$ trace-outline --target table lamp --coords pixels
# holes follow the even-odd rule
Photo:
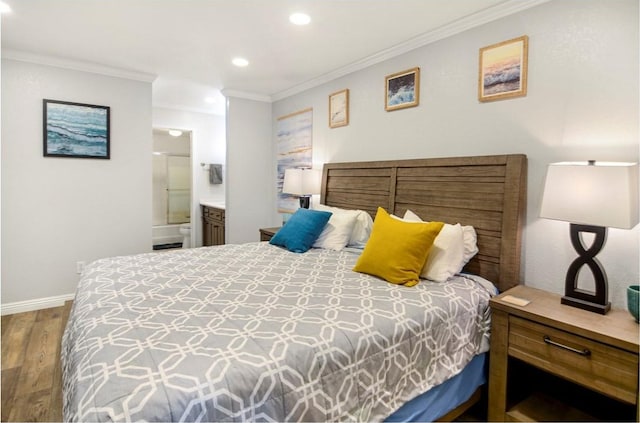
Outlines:
[[[606,272],[596,257],[606,243],[607,227],[631,229],[638,223],[638,163],[598,162],[592,160],[587,162],[570,162],[552,163],[548,167],[542,202],[540,217],[570,222],[570,234],[571,242],[578,255],[568,269],[565,281],[565,293],[560,303],[606,315],[611,306],[608,300],[608,290]],[[578,273],[584,265],[588,266],[594,276],[595,286],[594,292],[578,288]],[[582,240],[582,233],[594,233],[593,244],[587,248]]]
[[[309,208],[311,195],[320,194],[322,171],[311,169],[290,168],[285,170],[282,192],[285,193],[299,196],[300,208]]]

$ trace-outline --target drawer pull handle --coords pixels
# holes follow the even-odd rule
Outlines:
[[[552,345],[578,354],[584,356],[589,356],[591,355],[591,351],[587,349],[582,349],[582,350],[571,347],[557,342],[550,339],[550,337],[545,335],[543,338],[544,342],[550,345]]]

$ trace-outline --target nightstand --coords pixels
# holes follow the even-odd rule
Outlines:
[[[263,228],[259,229],[260,235],[260,241],[270,241],[271,239],[280,228],[281,227],[272,227],[270,228]]]
[[[561,304],[559,295],[524,286],[516,286],[491,300],[492,318],[490,360],[488,417],[490,421],[534,421],[538,420],[573,421],[617,419],[639,421],[638,403],[639,327],[627,310],[613,309],[605,316]],[[508,296],[529,301],[527,305],[518,305],[504,300]]]

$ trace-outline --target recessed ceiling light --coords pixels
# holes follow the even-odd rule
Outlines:
[[[169,135],[176,137],[181,136],[183,131],[172,129],[168,131]]]
[[[10,7],[7,3],[0,1],[0,13],[4,14],[5,13],[9,13],[11,12],[11,8]]]
[[[237,57],[232,60],[232,62],[233,64],[238,67],[244,67],[248,66],[249,62],[248,60],[240,57]]]
[[[311,20],[310,16],[304,13],[294,13],[289,16],[289,18],[290,22],[296,25],[300,25],[300,26],[309,24]]]

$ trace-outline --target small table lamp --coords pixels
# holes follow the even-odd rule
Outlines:
[[[308,169],[291,168],[285,170],[282,192],[299,196],[300,208],[309,208],[311,195],[320,194],[321,182],[321,177],[322,175],[320,170]]]
[[[570,238],[578,256],[571,264],[567,272],[565,283],[565,294],[560,303],[606,315],[609,309],[607,278],[604,269],[595,257],[601,250],[605,244],[608,227],[631,229],[638,223],[638,163],[600,162],[590,161],[588,162],[566,162],[549,164],[547,172],[540,217],[570,222]],[[595,293],[577,287],[578,273],[583,265],[587,265],[595,279]],[[585,232],[596,234],[593,243],[588,249],[584,244],[580,234]]]

